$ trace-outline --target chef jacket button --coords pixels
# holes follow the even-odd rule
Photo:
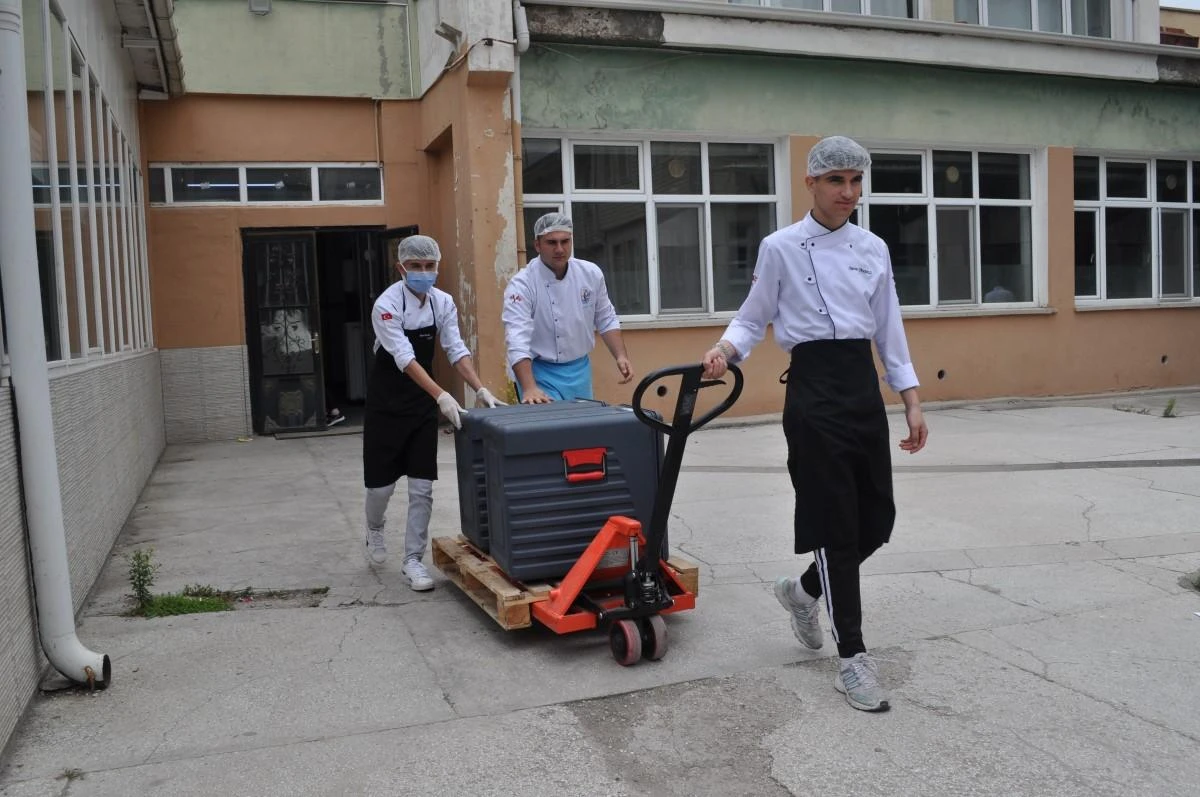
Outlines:
[[[818,313],[824,315],[826,312],[825,308],[818,308]]]

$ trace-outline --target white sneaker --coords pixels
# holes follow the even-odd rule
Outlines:
[[[839,672],[835,679],[834,686],[836,690],[844,695],[849,705],[856,709],[869,712],[881,712],[888,711],[890,706],[887,694],[879,683],[877,666],[867,653],[862,652],[849,659],[843,658],[839,660]]]
[[[432,590],[434,586],[433,581],[425,567],[419,559],[409,559],[403,564],[402,573],[408,580],[411,588],[416,591],[425,591]]]
[[[377,564],[381,564],[385,562],[388,554],[384,538],[384,533],[382,529],[375,530],[368,528],[365,541],[364,555],[370,563]]]
[[[778,601],[791,615],[791,624],[795,637],[807,648],[818,651],[823,645],[823,636],[819,621],[820,611],[820,599],[806,595],[797,578],[779,577],[774,586],[774,593]]]

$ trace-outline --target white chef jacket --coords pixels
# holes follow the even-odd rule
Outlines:
[[[603,334],[620,327],[615,308],[609,298],[603,274],[598,265],[588,261],[570,258],[564,279],[558,280],[551,269],[536,257],[512,278],[506,290],[502,315],[505,330],[509,367],[525,359],[537,359],[559,363],[575,360],[588,354],[595,347],[595,333]]]
[[[387,288],[377,299],[372,309],[372,323],[375,335],[373,351],[377,352],[381,345],[393,356],[397,368],[402,372],[415,358],[414,350],[404,331],[420,329],[436,324],[439,341],[452,365],[470,353],[461,336],[458,325],[458,313],[452,297],[447,293],[435,287],[429,290],[423,307],[419,298],[406,289],[402,281],[398,281]]]
[[[879,237],[850,222],[832,232],[808,215],[801,221],[773,233],[762,240],[750,292],[723,337],[736,348],[740,360],[764,337],[768,324],[773,324],[777,343],[788,352],[798,343],[820,340],[873,339],[885,369],[885,379],[896,392],[919,386],[909,352],[887,246]]]

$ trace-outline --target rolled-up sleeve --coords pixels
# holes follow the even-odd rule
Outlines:
[[[458,322],[458,312],[453,300],[448,294],[441,294],[437,296],[439,303],[435,308],[439,336],[441,344],[451,365],[472,354],[462,338]]]
[[[781,268],[780,254],[769,239],[761,244],[749,292],[735,317],[722,337],[735,347],[737,353],[734,362],[746,359],[752,350],[764,337],[769,323],[774,320],[778,312]]]
[[[372,323],[377,343],[392,355],[398,369],[403,372],[415,358],[415,354],[411,344],[404,331],[402,314],[397,310],[394,314],[391,309],[382,303],[376,302],[372,312]]]
[[[880,245],[882,262],[886,264],[886,273],[869,301],[875,320],[876,328],[875,343],[885,370],[885,380],[896,393],[920,386],[910,356],[889,254],[885,245]]]
[[[504,325],[508,364],[510,368],[521,360],[532,359],[531,351],[533,332],[533,304],[531,292],[527,289],[524,271],[514,276],[505,291],[502,314],[502,321]]]
[[[595,309],[595,331],[601,335],[620,328],[618,315],[608,293],[604,276],[600,273],[597,281]]]

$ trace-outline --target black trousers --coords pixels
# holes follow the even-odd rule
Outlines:
[[[895,518],[887,421],[869,340],[827,340],[799,344],[793,349],[788,375],[783,421],[788,447],[788,466],[796,496],[795,521],[795,552],[814,552],[814,563],[801,578],[801,585],[811,596],[825,598],[840,656],[847,658],[865,650],[861,629],[860,564],[890,538]]]

